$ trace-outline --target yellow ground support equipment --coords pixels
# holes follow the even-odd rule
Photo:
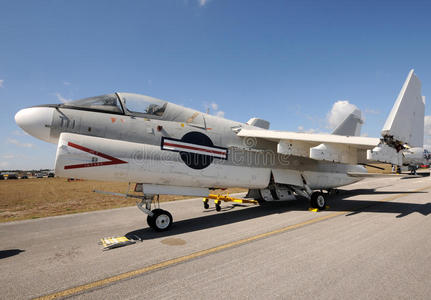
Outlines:
[[[249,199],[245,199],[232,197],[227,194],[228,195],[221,195],[209,194],[208,197],[203,198],[204,208],[207,209],[209,208],[209,199],[213,199],[214,201],[215,207],[217,211],[221,211],[221,205],[220,205],[222,201],[226,202],[230,202],[241,203],[241,204],[245,203],[258,204],[258,200]]]
[[[132,244],[136,243],[134,242],[136,241],[131,240],[124,236],[120,237],[109,237],[103,238],[101,239],[99,244],[103,245],[103,250],[107,250]]]
[[[318,210],[320,209],[310,207],[308,210],[312,212],[319,212],[322,210]],[[325,207],[325,209],[329,209],[330,208],[327,204]]]

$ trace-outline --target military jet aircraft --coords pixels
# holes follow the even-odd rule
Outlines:
[[[407,146],[414,147],[422,143],[424,124],[424,99],[421,94],[421,83],[411,69],[383,129],[381,138],[358,137],[361,121],[356,113],[350,114],[332,134],[316,134],[269,130],[269,122],[258,118],[252,118],[246,123],[237,122],[211,115],[148,96],[128,93],[115,93],[59,104],[40,105],[20,110],[15,117],[16,123],[25,131],[35,137],[58,145],[55,163],[55,175],[62,177],[137,183],[136,191],[143,193],[142,202],[137,206],[148,215],[147,219],[148,225],[158,231],[168,230],[173,223],[171,213],[158,208],[152,210],[154,195],[171,194],[194,196],[207,196],[210,190],[218,188],[240,187],[249,189],[248,196],[263,202],[290,200],[298,194],[308,199],[313,207],[324,209],[330,190],[353,183],[366,176],[367,172],[363,165],[371,161],[381,161],[400,164],[400,151]]]
[[[421,165],[429,165],[431,158],[431,154],[428,150],[423,148],[424,147],[413,147],[415,148],[410,148],[403,150],[402,154],[403,156],[403,166],[407,166],[408,169],[412,175],[415,175],[417,170],[419,169]]]

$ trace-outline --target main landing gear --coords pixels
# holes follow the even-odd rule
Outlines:
[[[316,192],[318,191],[311,193],[310,202],[311,206],[319,210],[324,210],[326,207],[327,200],[326,198],[327,196],[328,195],[321,192]]]
[[[170,229],[173,223],[173,219],[171,214],[167,211],[160,209],[159,199],[159,195],[145,195],[147,194],[139,195],[126,193],[126,194],[107,192],[95,190],[96,193],[111,195],[116,196],[121,196],[131,198],[137,198],[142,200],[137,202],[137,206],[143,213],[147,214],[147,222],[150,228],[154,229],[156,231],[161,232],[166,231]],[[156,201],[154,210],[151,210],[155,198]],[[135,187],[135,192],[139,192],[138,191]],[[130,183],[129,188],[130,190]]]
[[[329,188],[328,193],[324,193],[321,191],[313,191],[307,183],[304,177],[302,176],[301,175],[303,183],[303,188],[293,188],[297,194],[303,196],[309,200],[311,208],[319,210],[323,210],[328,207],[327,206],[327,202],[328,196],[332,194],[337,193],[337,190],[330,189]]]
[[[148,215],[147,218],[147,223],[150,227],[156,231],[161,232],[166,231],[170,229],[173,223],[173,219],[171,214],[167,210],[163,210],[158,207],[152,210],[151,211],[151,207],[153,200],[154,196],[143,196],[141,202],[137,203],[137,207],[143,212]],[[159,206],[159,197],[157,194],[157,206]]]

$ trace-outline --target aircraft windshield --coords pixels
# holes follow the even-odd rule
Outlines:
[[[162,117],[166,109],[167,103],[159,99],[154,98],[147,96],[135,94],[121,93],[121,96],[127,110],[131,113],[137,114],[141,114],[144,116],[155,116]]]
[[[109,112],[123,113],[120,103],[116,94],[110,94],[88,98],[83,99],[74,101],[66,102],[63,106],[69,106],[74,107],[91,109]]]

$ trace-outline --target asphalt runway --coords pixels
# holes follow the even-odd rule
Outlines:
[[[164,233],[155,233],[146,225],[146,216],[135,207],[0,224],[0,299],[25,299],[43,296],[47,299],[58,297],[70,297],[80,299],[215,299],[221,298],[252,299],[273,298],[318,299],[395,299],[429,299],[431,292],[431,177],[405,179],[397,178],[367,179],[341,189],[341,193],[331,198],[328,211],[310,212],[306,201],[300,200],[264,206],[223,204],[222,212],[216,212],[213,207],[204,211],[201,198],[161,204],[173,214],[175,223],[171,231]],[[98,242],[101,237],[124,235],[141,240],[134,244],[104,252]]]

